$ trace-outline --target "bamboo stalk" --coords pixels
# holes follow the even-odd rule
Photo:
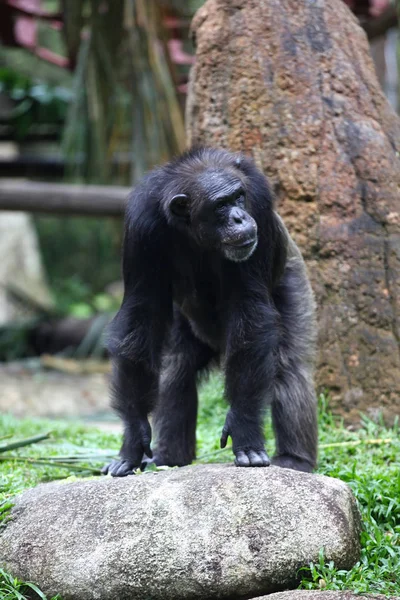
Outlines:
[[[48,460],[25,458],[10,456],[0,456],[0,461],[19,462],[23,462],[31,464],[39,465],[43,465],[60,468],[64,468],[68,470],[79,472],[88,471],[94,474],[101,474],[101,469],[88,466],[80,466],[67,463],[55,462]]]
[[[376,438],[378,439],[359,440],[339,442],[330,443],[324,444],[320,444],[318,448],[324,448],[324,449],[328,448],[341,447],[351,447],[361,445],[374,445],[387,444],[392,442],[394,438],[384,438],[386,439]]]
[[[44,440],[49,438],[52,432],[47,432],[49,433],[41,434],[28,438],[23,439],[6,445],[0,446],[0,453],[6,452],[11,450],[16,449],[37,443]]]
[[[111,460],[116,457],[116,453],[107,453],[109,454],[95,455],[77,455],[76,457],[72,456],[53,456],[43,457],[21,456],[22,455],[14,456],[6,456],[0,457],[0,460],[11,460],[15,458],[21,461],[28,461],[33,460],[44,461],[54,463],[72,464],[82,462],[100,462],[106,460]]]

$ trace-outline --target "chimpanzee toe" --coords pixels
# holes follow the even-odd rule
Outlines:
[[[250,461],[247,455],[244,451],[238,451],[236,455],[235,461],[235,465],[238,466],[245,467],[250,466]]]

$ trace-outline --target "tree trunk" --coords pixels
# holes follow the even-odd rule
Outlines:
[[[316,379],[320,390],[329,389],[333,407],[342,412],[348,420],[356,420],[361,409],[374,417],[380,408],[388,419],[400,413],[400,337],[399,324],[400,302],[400,165],[398,155],[400,148],[400,122],[383,95],[375,74],[365,34],[342,0],[208,0],[195,16],[192,27],[197,46],[195,66],[192,71],[187,109],[187,131],[189,143],[214,145],[252,154],[257,164],[272,181],[279,211],[306,258],[319,309],[319,355]]]

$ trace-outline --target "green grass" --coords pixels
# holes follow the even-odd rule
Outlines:
[[[47,598],[35,584],[28,582],[23,582],[7,573],[4,570],[0,569],[0,600],[31,600],[38,598],[38,599],[47,600]],[[51,600],[61,600],[60,596],[58,595],[51,598]]]
[[[302,574],[301,588],[307,589],[352,590],[359,593],[368,592],[389,595],[400,595],[400,439],[398,427],[389,428],[365,419],[362,428],[352,432],[330,413],[322,396],[320,415],[320,432],[319,473],[342,479],[350,485],[359,503],[364,523],[361,560],[349,571],[337,570],[333,564],[326,563],[321,553],[319,561]],[[40,482],[95,474],[106,459],[119,451],[120,436],[68,422],[53,422],[41,420],[18,420],[9,416],[0,416],[0,437],[8,436],[0,442],[0,447],[19,439],[30,437],[53,430],[51,438],[37,444],[6,452],[21,461],[4,461],[5,453],[0,454],[0,526],[6,524],[13,495]],[[202,387],[198,431],[198,454],[200,462],[223,462],[232,460],[231,450],[220,451],[219,436],[226,416],[226,407],[223,401],[223,385],[218,375],[212,374]],[[8,600],[42,597],[8,575],[0,571],[0,600]],[[267,450],[273,455],[274,446],[271,424],[266,424]],[[62,457],[62,464],[53,462],[55,457]],[[377,440],[391,440],[385,443],[376,443]]]

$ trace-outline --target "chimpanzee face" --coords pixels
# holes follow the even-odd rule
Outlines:
[[[238,262],[246,260],[251,256],[257,245],[257,227],[256,223],[247,210],[245,183],[236,169],[215,169],[205,168],[202,172],[198,173],[192,182],[191,190],[187,193],[178,194],[173,197],[169,205],[171,212],[186,223],[187,231],[205,249],[220,251],[226,259]]]

